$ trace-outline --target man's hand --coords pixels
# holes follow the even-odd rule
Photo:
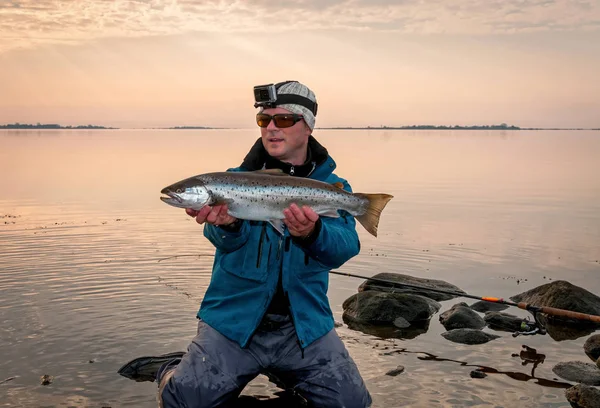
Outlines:
[[[285,219],[283,220],[289,231],[290,235],[302,238],[306,238],[312,233],[319,218],[319,215],[314,212],[311,208],[307,206],[299,207],[295,204],[291,204],[290,207],[284,210]]]
[[[225,204],[222,205],[208,206],[203,206],[200,210],[186,209],[186,213],[190,216],[195,218],[197,223],[202,224],[206,223],[211,224],[217,226],[228,225],[238,220],[227,213],[229,207]]]

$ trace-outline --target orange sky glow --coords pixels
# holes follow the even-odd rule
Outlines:
[[[0,0],[0,123],[59,123],[65,125],[93,124],[126,128],[179,126],[254,127],[252,86],[296,78],[315,91],[319,104],[317,127],[351,126],[456,125],[507,123],[523,127],[600,127],[600,1],[518,0],[493,1],[457,0],[439,1],[296,0],[277,4],[263,0],[154,0],[150,1],[32,0]]]

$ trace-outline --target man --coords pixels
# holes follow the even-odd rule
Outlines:
[[[359,252],[360,246],[353,217],[343,211],[340,218],[320,217],[311,208],[292,205],[285,210],[285,228],[283,236],[268,223],[236,219],[228,214],[226,205],[207,206],[198,211],[187,209],[186,213],[204,225],[204,235],[216,248],[212,278],[198,313],[198,331],[186,354],[163,365],[156,376],[159,386],[159,400],[163,407],[208,407],[232,405],[246,384],[262,372],[285,388],[293,390],[315,407],[365,407],[371,405],[371,398],[357,368],[334,329],[334,321],[327,297],[328,270],[339,267]],[[240,167],[229,171],[255,171],[263,169],[280,169],[291,176],[312,178],[330,183],[342,182],[346,190],[351,191],[349,183],[333,174],[335,163],[326,150],[311,134],[314,128],[317,105],[314,93],[304,85],[294,80],[274,85],[255,87],[256,107],[261,107],[256,119],[261,131],[261,137],[250,150]]]

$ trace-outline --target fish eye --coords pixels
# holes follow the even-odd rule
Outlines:
[[[178,194],[180,194],[184,192],[183,189],[179,188],[176,190],[177,195]]]

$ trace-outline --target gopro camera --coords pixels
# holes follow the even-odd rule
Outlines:
[[[260,106],[265,107],[274,106],[277,99],[277,96],[275,84],[268,84],[266,85],[259,85],[254,87],[255,107],[259,107]]]

